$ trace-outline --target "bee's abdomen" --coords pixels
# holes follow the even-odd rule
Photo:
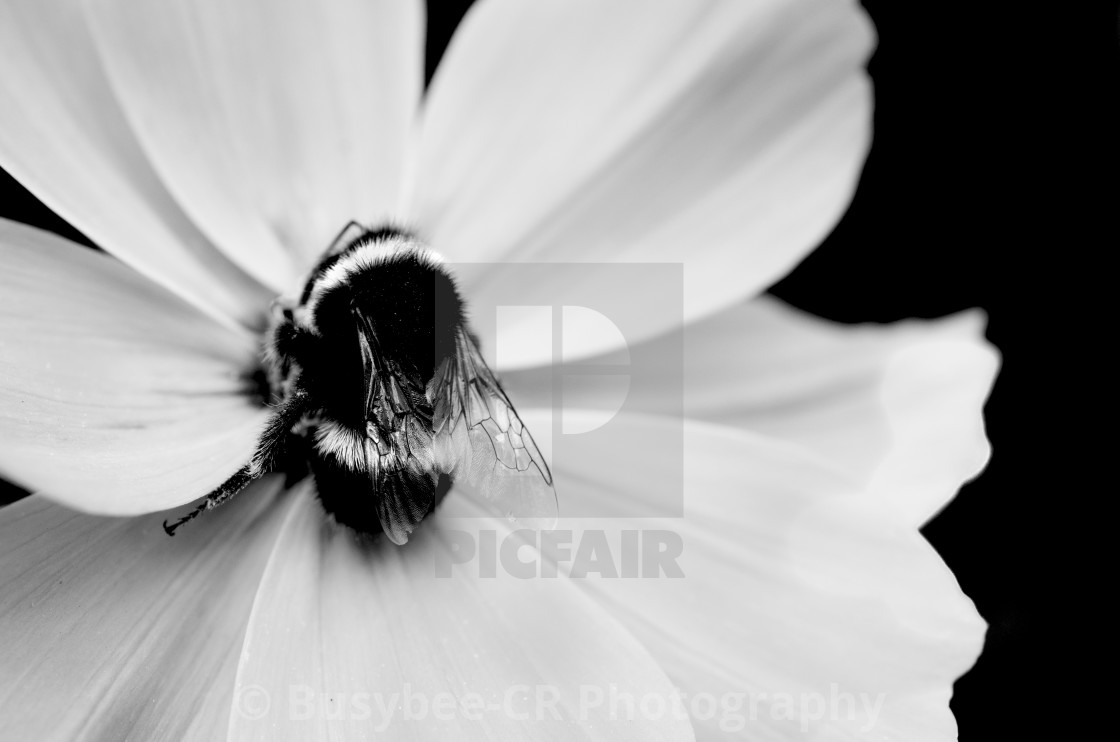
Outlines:
[[[450,488],[451,480],[447,475],[430,472],[419,472],[398,468],[375,471],[353,468],[342,463],[334,456],[313,450],[310,460],[310,468],[314,478],[318,496],[326,512],[333,516],[336,522],[363,534],[372,535],[387,533],[396,543],[402,543],[414,527],[430,513]]]
[[[359,533],[374,534],[382,532],[373,482],[368,471],[355,469],[345,466],[335,457],[315,451],[310,458],[310,468],[315,481],[317,493],[324,508],[340,524],[352,528]]]

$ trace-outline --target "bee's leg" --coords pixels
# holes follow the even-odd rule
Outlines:
[[[292,429],[308,410],[309,395],[298,385],[290,397],[279,406],[263,432],[252,460],[236,472],[206,497],[202,503],[185,516],[172,523],[165,521],[162,527],[172,537],[176,529],[206,511],[214,508],[229,500],[255,479],[272,470],[284,453],[285,443]]]
[[[257,449],[248,467],[251,477],[256,478],[274,469],[277,462],[283,458],[286,444],[292,429],[308,411],[310,397],[297,380],[290,395],[277,409],[261,436]]]
[[[162,527],[169,536],[173,536],[175,531],[184,524],[192,520],[203,512],[214,508],[229,500],[251,482],[254,477],[250,474],[250,465],[245,465],[221,485],[207,496],[201,504],[185,516],[172,523],[165,520]]]

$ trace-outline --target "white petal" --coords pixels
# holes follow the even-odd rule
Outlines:
[[[144,4],[106,0],[91,5],[90,20],[113,87],[153,164],[188,214],[232,257],[278,289],[290,288],[348,220],[383,220],[396,204],[405,143],[422,85],[422,4],[417,0],[303,2],[190,0]]]
[[[0,164],[46,204],[104,248],[149,277],[213,315],[251,325],[257,323],[269,297],[264,287],[232,263],[199,232],[169,195],[138,146],[107,82],[78,5],[70,2],[20,0],[0,4],[0,48],[4,49],[5,62],[0,68],[0,148]]]
[[[715,422],[800,444],[859,484],[866,496],[897,511],[902,519],[917,526],[937,512],[987,461],[989,450],[981,411],[998,365],[998,355],[983,338],[983,316],[975,311],[936,321],[909,321],[886,325],[841,325],[809,316],[769,297],[761,297],[685,327],[683,347],[679,335],[667,335],[629,348],[631,392],[626,409],[680,416]],[[526,406],[546,406],[553,369],[511,372],[503,378],[515,400]],[[580,389],[582,406],[610,409],[617,391],[610,385],[589,383]],[[589,360],[605,366],[615,359],[608,355]]]
[[[152,512],[185,503],[207,493],[250,458],[264,414],[249,402],[243,373],[253,368],[255,348],[249,333],[227,330],[110,257],[22,225],[0,220],[0,401],[0,469],[4,476],[78,509],[111,514]]]
[[[80,515],[36,495],[0,510],[0,639],[5,649],[0,664],[0,708],[6,738],[32,740],[116,739],[213,741],[224,734],[229,715],[237,658],[255,591],[287,505],[276,497],[278,478],[244,491],[235,501],[181,529],[173,540],[161,530],[162,515],[125,519]]]
[[[616,548],[616,564],[622,561],[623,529],[660,532],[660,542],[678,539],[681,556],[673,560],[684,575],[675,579],[656,569],[637,577],[609,579],[601,568],[574,582],[592,592],[634,631],[688,697],[700,738],[741,738],[744,727],[763,739],[955,739],[955,724],[947,705],[952,682],[972,664],[981,646],[985,626],[943,562],[914,529],[894,522],[892,514],[871,509],[856,487],[793,445],[697,422],[685,426],[685,517],[676,519],[584,519],[560,522],[559,529],[572,528],[573,554],[582,540],[601,530]],[[645,460],[640,448],[680,423],[647,419],[630,421],[629,448],[619,447],[573,473],[557,460],[557,489],[562,501],[579,510],[605,499],[639,499],[665,475],[662,463]],[[714,714],[697,713],[695,703],[707,710],[715,702]],[[648,565],[648,554],[632,561]]]
[[[642,647],[566,580],[522,580],[503,575],[487,578],[456,570],[439,577],[440,561],[450,565],[452,543],[464,536],[476,538],[482,521],[451,526],[475,529],[456,533],[439,517],[425,522],[406,546],[358,544],[351,533],[326,524],[320,506],[309,497],[291,516],[275,549],[255,604],[238,675],[238,694],[253,693],[271,699],[266,713],[232,713],[229,738],[239,740],[373,739],[490,740],[581,739],[673,740],[693,738],[687,718],[612,720],[604,707],[579,706],[580,692],[592,687],[607,692],[613,683],[619,692],[670,695],[673,688]],[[556,700],[538,718],[537,693]]]
[[[790,269],[828,232],[849,201],[868,144],[871,95],[862,67],[873,40],[868,21],[855,3],[832,0],[692,3],[602,2],[595,0],[493,0],[473,7],[454,37],[434,79],[427,104],[411,217],[428,239],[450,259],[463,261],[656,262],[684,263],[684,318],[695,318],[760,291]],[[466,286],[468,295],[487,298],[518,274],[514,268],[487,270],[483,283]],[[626,339],[633,341],[666,328],[666,314],[651,313],[648,325]],[[571,354],[603,350],[592,343],[585,349],[567,348]]]

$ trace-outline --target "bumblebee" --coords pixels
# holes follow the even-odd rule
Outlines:
[[[468,328],[464,303],[441,258],[407,232],[391,227],[368,229],[352,222],[338,237],[310,275],[297,302],[281,298],[274,303],[263,354],[264,368],[276,404],[252,458],[185,517],[163,525],[168,534],[198,515],[230,499],[252,481],[273,470],[306,471],[314,478],[319,501],[338,523],[364,534],[382,534],[401,546],[453,483],[460,483],[511,518],[555,518],[557,507],[552,475],[545,460],[499,382],[482,357],[477,339]]]

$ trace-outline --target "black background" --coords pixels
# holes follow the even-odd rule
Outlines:
[[[1101,492],[1092,480],[1091,465],[1105,441],[1075,416],[1104,417],[1104,340],[1116,337],[1093,327],[1109,294],[1095,283],[1106,274],[1104,257],[1116,249],[1118,94],[1117,15],[1114,3],[914,2],[864,0],[879,32],[879,46],[869,66],[876,93],[874,144],[851,208],[824,244],[771,292],[820,316],[848,322],[941,316],[975,306],[989,313],[988,337],[1003,354],[1003,366],[985,412],[994,455],[986,471],[923,530],[990,625],[985,651],[973,670],[956,683],[953,705],[964,742],[990,737],[1012,739],[1051,725],[1074,737],[1069,722],[1081,715],[1073,698],[1092,689],[1053,673],[1051,661],[1074,653],[1067,623],[1053,623],[1053,605],[1074,613],[1080,604],[1069,576],[1089,560],[1080,552],[1085,521],[1093,519]],[[0,171],[0,214],[89,243]],[[442,0],[429,13],[428,75],[469,2]]]

